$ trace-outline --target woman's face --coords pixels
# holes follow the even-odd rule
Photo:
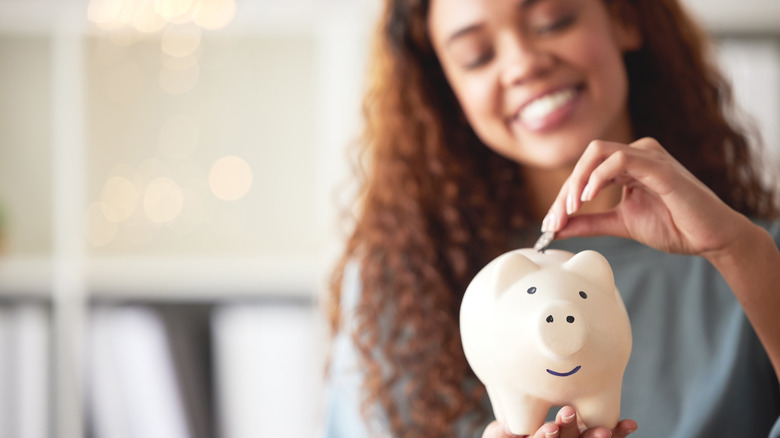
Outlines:
[[[627,78],[622,56],[624,51],[638,48],[642,44],[638,32],[617,19],[602,0],[432,0],[428,20],[433,47],[468,120],[481,140],[497,152],[528,166],[551,169],[573,166],[589,142],[595,139],[629,142],[633,139],[627,107]]]

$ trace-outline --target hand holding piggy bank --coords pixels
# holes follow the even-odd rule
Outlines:
[[[630,324],[623,302],[615,285],[612,270],[607,260],[596,251],[584,251],[575,255],[567,251],[551,250],[540,253],[532,249],[519,249],[499,256],[479,272],[465,292],[460,313],[461,335],[466,358],[479,379],[485,384],[497,420],[505,422],[512,433],[520,435],[532,434],[543,425],[548,411],[553,406],[571,405],[576,409],[581,420],[589,427],[603,426],[613,429],[619,420],[622,377],[630,355],[632,342]]]

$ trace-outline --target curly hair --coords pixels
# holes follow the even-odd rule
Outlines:
[[[332,333],[339,332],[342,274],[348,261],[359,262],[362,291],[355,313],[356,329],[351,335],[364,368],[364,414],[379,408],[395,437],[442,437],[454,434],[455,425],[478,428],[491,418],[483,401],[485,391],[466,363],[459,335],[458,308],[469,280],[491,259],[510,248],[512,237],[535,220],[527,210],[520,166],[486,148],[468,124],[432,48],[427,27],[429,0],[387,0],[375,40],[369,86],[364,101],[365,130],[361,139],[359,209],[341,261],[335,266],[328,303]],[[624,56],[629,78],[629,110],[636,136],[654,136],[682,163],[733,208],[750,216],[768,216],[778,213],[772,192],[763,187],[745,130],[729,117],[732,106],[731,89],[707,57],[707,39],[674,0],[603,0],[608,3],[619,3],[625,19],[636,20],[643,37],[643,48]]]

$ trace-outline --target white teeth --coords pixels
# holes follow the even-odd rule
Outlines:
[[[523,108],[519,115],[519,119],[538,119],[543,118],[573,99],[577,94],[574,88],[568,88],[552,93],[551,93],[534,100]]]

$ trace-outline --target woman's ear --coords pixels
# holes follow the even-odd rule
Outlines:
[[[613,32],[618,46],[623,52],[627,52],[639,50],[643,44],[643,40],[636,9],[625,0],[617,0],[610,3],[610,12],[612,23]]]

